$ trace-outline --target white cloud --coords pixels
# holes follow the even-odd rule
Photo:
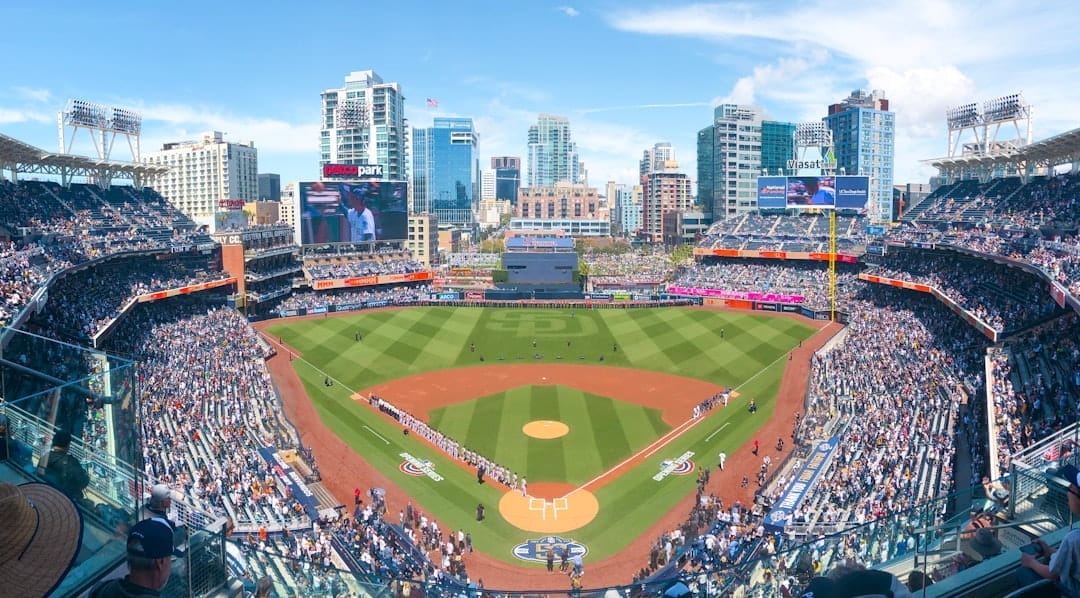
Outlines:
[[[559,6],[557,9],[569,17],[577,17],[580,13],[578,10],[570,6]]]
[[[730,89],[713,102],[761,103],[786,112],[780,117],[801,120],[821,118],[827,105],[843,99],[852,88],[883,89],[897,118],[896,182],[926,180],[928,169],[917,161],[943,155],[947,149],[944,109],[967,102],[977,102],[1023,89],[1027,100],[1036,104],[1038,119],[1071,127],[1078,93],[1062,70],[1071,68],[1071,22],[1056,15],[1069,13],[1071,5],[1057,1],[1022,8],[1007,0],[962,1],[920,0],[899,3],[879,0],[853,4],[839,0],[813,0],[778,9],[753,3],[696,4],[628,10],[609,15],[609,23],[618,30],[644,34],[700,38],[726,51],[746,53],[746,47],[769,58],[735,81]],[[882,36],[883,27],[894,34]]]
[[[309,122],[291,122],[280,119],[228,113],[215,107],[180,104],[150,104],[138,101],[124,103],[143,115],[144,131],[155,137],[172,140],[183,140],[203,132],[213,130],[225,132],[229,140],[235,141],[248,140],[253,141],[257,149],[284,152],[316,152],[318,148],[319,123],[314,119]]]
[[[18,97],[34,102],[41,103],[49,102],[51,98],[51,93],[48,89],[42,88],[19,87],[15,87],[14,90]]]
[[[8,108],[0,107],[0,125],[5,125],[22,123],[27,122],[52,123],[56,122],[55,117],[39,111],[16,108]]]

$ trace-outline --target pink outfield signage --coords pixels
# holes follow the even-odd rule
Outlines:
[[[805,303],[805,296],[799,295],[771,293],[736,291],[691,287],[669,286],[666,291],[671,294],[716,297],[731,299],[788,303]]]

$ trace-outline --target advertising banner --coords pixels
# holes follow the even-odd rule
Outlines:
[[[631,298],[631,294],[627,293],[612,293],[612,299],[618,301],[629,301]]]
[[[443,292],[435,294],[435,299],[441,301],[455,301],[461,299],[461,294],[456,292]]]
[[[482,301],[485,297],[483,292],[471,291],[465,292],[465,299],[473,301]]]
[[[779,176],[762,176],[758,178],[758,207],[761,209],[782,209],[786,208],[787,200],[787,178]]]
[[[392,240],[407,240],[407,183],[372,180],[342,182],[299,182],[301,243],[305,245],[311,244]]]
[[[799,306],[800,314],[804,317],[811,319],[816,319],[817,313],[813,310],[807,307],[803,306]]]
[[[612,300],[612,294],[608,293],[586,293],[584,298],[595,300]]]
[[[835,190],[836,208],[862,210],[866,209],[869,198],[869,177],[853,175],[835,177]],[[878,235],[884,234],[883,226],[881,231]]]
[[[811,489],[815,481],[828,465],[838,443],[837,437],[833,437],[826,441],[819,442],[806,459],[802,467],[785,489],[768,514],[765,519],[766,526],[772,529],[783,529],[786,525],[788,516],[794,512]]]
[[[322,314],[327,313],[328,309],[326,306],[318,306],[320,307],[315,307],[308,310],[308,313],[313,314]]]
[[[233,284],[238,281],[234,276],[229,278],[172,289],[140,295],[137,299],[138,302],[149,302],[180,295],[185,295]]]
[[[762,303],[754,302],[755,309],[759,310],[768,311],[772,311],[774,312],[779,311],[778,304],[774,303]]]
[[[801,303],[805,301],[805,296],[792,294],[765,293],[746,291],[730,291],[730,290],[675,286],[667,286],[667,292],[673,294],[712,297],[718,297],[726,299],[736,299],[791,303]]]
[[[322,290],[338,288],[344,288],[390,284],[434,280],[434,273],[430,271],[421,272],[353,277],[340,279],[320,280],[313,281],[312,285],[315,290]]]
[[[901,288],[927,293],[931,293],[931,287],[927,285],[879,276],[860,273],[858,279],[878,284],[888,285]]]

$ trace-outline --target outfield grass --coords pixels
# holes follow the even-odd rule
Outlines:
[[[660,481],[653,480],[663,461],[692,450],[697,465],[714,467],[719,451],[735,454],[771,416],[788,352],[815,330],[796,319],[678,308],[576,311],[545,309],[432,308],[389,310],[274,324],[269,331],[304,354],[292,362],[325,425],[440,519],[444,527],[470,530],[478,549],[506,562],[522,564],[511,555],[512,547],[539,534],[519,530],[502,519],[495,508],[503,492],[492,484],[477,485],[475,474],[410,436],[403,436],[396,425],[351,399],[352,392],[384,381],[426,371],[480,365],[479,355],[485,355],[484,366],[502,363],[574,363],[580,353],[587,363],[669,372],[738,388],[742,396],[727,408],[712,411],[700,423],[640,465],[596,491],[601,511],[589,525],[564,535],[588,545],[590,562],[614,555],[694,489],[695,476],[670,476]],[[494,446],[495,460],[508,466],[518,462],[533,482],[557,477],[554,469],[540,475],[544,454],[527,446],[502,453],[502,433],[484,446]],[[492,429],[480,425],[474,430],[464,404],[431,416],[450,436],[482,444]],[[531,393],[546,410],[558,405],[561,420],[563,401],[581,400],[587,413],[605,399],[581,396],[577,399],[553,386],[508,390],[502,404],[520,399],[514,393]],[[443,480],[406,476],[398,472],[403,452],[431,462]],[[609,463],[615,456],[591,455],[588,446],[567,451],[563,460],[568,484],[588,474],[574,470],[579,455]],[[470,402],[475,415],[499,402],[498,396]],[[488,520],[479,525],[473,517],[477,502],[488,505]],[[511,408],[490,419],[534,417]],[[759,410],[753,416],[744,408],[747,397],[755,397]],[[322,383],[327,372],[340,382],[329,388]],[[608,433],[601,424],[584,424],[592,427],[594,436]]]
[[[563,482],[578,486],[598,476],[645,447],[671,428],[663,422],[659,410],[595,395],[563,386],[523,386],[503,392],[430,411],[429,424],[468,448],[485,456],[516,473],[526,475],[530,482]],[[566,423],[571,431],[565,436],[552,439],[531,438],[521,433],[525,423],[538,420],[551,420]]]

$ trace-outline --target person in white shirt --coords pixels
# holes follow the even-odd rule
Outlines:
[[[346,187],[349,207],[347,211],[347,218],[350,230],[350,241],[376,241],[374,215],[366,205],[365,200],[359,189]]]

